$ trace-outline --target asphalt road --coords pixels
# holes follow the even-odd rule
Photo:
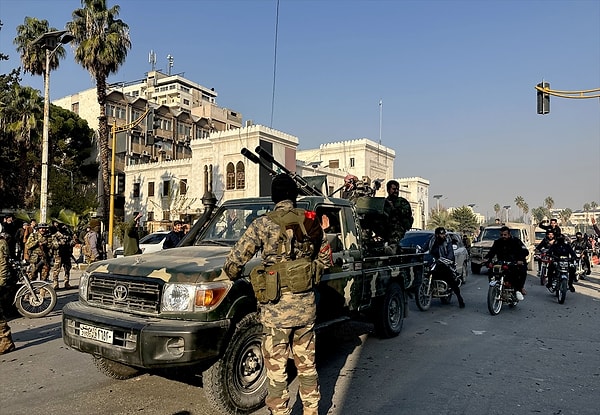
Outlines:
[[[376,414],[385,415],[408,414],[600,414],[597,397],[600,386],[600,338],[598,320],[600,300],[600,270],[597,266],[590,277],[576,285],[577,293],[568,293],[565,305],[559,305],[534,276],[528,277],[526,299],[513,309],[504,306],[499,316],[491,316],[487,310],[487,276],[471,274],[463,290],[467,308],[459,309],[455,301],[446,306],[435,299],[429,312],[419,312],[411,299],[409,316],[399,337],[385,340],[374,337],[372,325],[362,322],[352,322],[318,334],[318,366],[322,389],[321,414]],[[200,376],[185,376],[181,373],[144,375],[125,381],[115,381],[99,373],[93,365],[89,356],[67,348],[61,340],[60,311],[65,302],[76,300],[77,290],[59,291],[59,303],[53,314],[41,319],[14,318],[10,323],[18,350],[0,357],[0,414],[14,415],[43,413],[47,415],[84,414],[211,415],[215,413],[205,400]],[[292,414],[299,415],[303,412],[296,401]],[[255,415],[264,415],[268,412],[263,408]]]

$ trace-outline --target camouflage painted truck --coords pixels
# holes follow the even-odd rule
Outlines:
[[[274,208],[269,197],[227,201],[195,225],[178,247],[156,253],[119,258],[91,264],[81,278],[78,300],[64,306],[62,324],[64,342],[73,349],[92,355],[95,364],[100,371],[115,379],[127,379],[141,372],[167,368],[188,367],[202,376],[203,387],[211,404],[222,413],[248,414],[262,407],[266,393],[266,375],[260,346],[262,331],[257,314],[257,302],[247,277],[232,282],[223,277],[222,268],[226,256],[252,220]],[[366,241],[365,236],[380,219],[384,198],[368,198],[358,208],[347,200],[318,196],[307,196],[298,198],[298,207],[329,217],[330,225],[327,235],[333,249],[333,263],[318,283],[318,328],[360,315],[369,317],[381,337],[393,337],[400,333],[406,313],[408,292],[420,283],[423,272],[423,256],[415,252],[387,255],[381,242]],[[246,277],[258,261],[255,257],[244,269]]]

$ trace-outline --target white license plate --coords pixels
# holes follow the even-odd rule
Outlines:
[[[113,338],[113,332],[110,330],[100,328],[84,324],[80,324],[79,329],[80,336],[86,338],[95,340],[106,343],[112,344]]]

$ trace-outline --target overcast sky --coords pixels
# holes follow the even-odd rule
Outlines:
[[[551,98],[551,114],[544,116],[536,115],[535,85],[545,79],[552,89],[570,91],[600,88],[600,0],[544,1],[451,1],[404,1],[280,0],[275,84],[273,89],[277,1],[273,0],[216,1],[208,0],[108,0],[108,5],[121,5],[120,18],[129,24],[133,46],[123,67],[108,82],[141,80],[151,68],[147,56],[152,49],[157,55],[157,68],[167,72],[167,54],[175,58],[172,71],[218,92],[217,104],[240,112],[245,118],[299,137],[301,149],[317,148],[324,143],[366,137],[396,150],[395,175],[401,177],[420,176],[430,180],[430,195],[443,194],[440,204],[447,207],[471,204],[484,215],[493,215],[493,204],[514,206],[515,196],[523,196],[531,209],[540,206],[549,195],[559,208],[581,209],[585,202],[600,201],[600,99]],[[19,65],[19,57],[12,42],[26,15],[48,20],[51,26],[62,30],[80,4],[78,0],[1,0],[0,5],[0,51],[11,56],[9,61],[0,63],[2,74]],[[51,75],[51,99],[59,98],[95,86],[88,73],[74,63],[72,51],[67,48],[67,57]],[[25,76],[22,83],[43,90],[43,78]]]

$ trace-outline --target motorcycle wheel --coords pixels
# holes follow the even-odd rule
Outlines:
[[[547,281],[547,268],[546,266],[542,266],[540,273],[540,285],[546,285]]]
[[[427,311],[430,307],[432,300],[432,294],[433,288],[429,288],[429,278],[424,278],[418,289],[415,299],[417,307],[422,311]]]
[[[565,301],[568,288],[568,284],[566,279],[562,279],[560,282],[559,287],[557,290],[558,303],[563,305]]]
[[[501,290],[498,283],[493,286],[489,286],[488,292],[488,296],[487,301],[488,309],[491,315],[497,315],[500,313],[502,306],[501,294]]]
[[[57,295],[52,286],[42,281],[32,281],[31,284],[34,294],[31,293],[25,285],[16,293],[15,304],[20,314],[28,318],[38,318],[43,317],[50,313],[55,307],[57,300]]]

